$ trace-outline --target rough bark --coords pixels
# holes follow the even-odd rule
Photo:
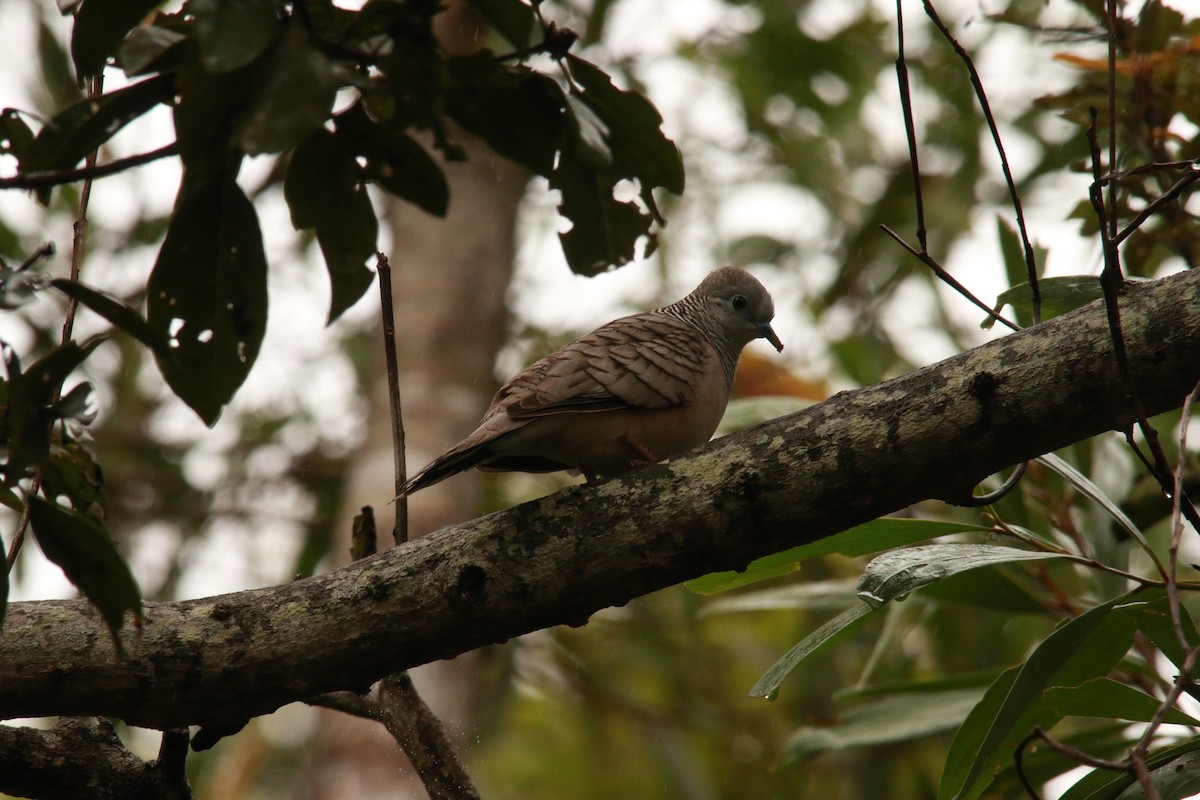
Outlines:
[[[1094,305],[872,388],[838,394],[822,404],[713,443],[672,463],[649,466],[618,479],[582,486],[439,532],[330,573],[282,586],[184,602],[148,604],[144,629],[121,633],[127,657],[119,662],[98,615],[83,601],[13,603],[0,644],[0,712],[4,717],[105,714],[147,727],[222,726],[319,692],[364,688],[381,675],[557,624],[582,625],[597,610],[710,571],[742,568],[755,558],[828,535],[929,497],[961,497],[977,480],[1010,464],[1131,423],[1102,305]],[[1122,297],[1122,317],[1134,386],[1150,414],[1177,407],[1200,376],[1200,270],[1132,288]]]

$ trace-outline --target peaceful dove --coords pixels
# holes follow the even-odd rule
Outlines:
[[[589,480],[620,474],[638,465],[678,455],[710,440],[726,407],[742,347],[756,338],[766,338],[779,352],[784,348],[770,324],[775,312],[770,295],[757,279],[741,269],[725,266],[710,273],[693,292],[677,302],[658,309],[617,319],[550,353],[507,382],[495,396],[477,429],[410,479],[400,491],[405,496],[472,467],[490,471],[546,472],[577,469]]]

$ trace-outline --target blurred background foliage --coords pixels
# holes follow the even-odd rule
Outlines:
[[[486,798],[934,798],[955,728],[999,671],[1021,661],[1057,624],[1123,591],[1120,579],[1057,561],[985,568],[898,602],[794,673],[773,703],[747,697],[748,688],[791,645],[852,604],[862,559],[828,556],[805,561],[798,572],[712,598],[677,587],[598,614],[585,628],[543,631],[488,650],[473,695],[476,724],[465,736],[468,765]],[[743,371],[740,425],[785,408],[752,397],[778,394],[809,403],[836,389],[872,384],[982,341],[981,317],[877,229],[882,223],[908,237],[916,228],[911,175],[895,81],[896,15],[888,3],[797,0],[702,3],[666,2],[546,2],[543,13],[581,35],[578,51],[655,100],[687,164],[688,192],[660,202],[670,224],[653,263],[659,276],[730,261],[752,267],[770,285],[791,338],[791,373]],[[259,370],[213,432],[203,429],[164,388],[142,348],[120,336],[105,344],[85,368],[102,406],[88,446],[104,469],[108,519],[148,598],[167,599],[276,582],[322,569],[363,409],[355,386],[369,373],[374,312],[363,302],[317,341],[264,349]],[[1054,274],[1098,273],[1096,222],[1087,201],[1087,106],[1107,107],[1106,17],[1098,0],[939,3],[942,15],[979,64],[1035,230]],[[993,148],[962,63],[911,2],[904,6],[930,250],[987,303],[1025,273],[1001,248],[1011,216]],[[1118,169],[1195,158],[1200,127],[1200,23],[1161,3],[1126,8],[1117,25]],[[995,517],[1124,569],[1147,566],[1108,517],[1052,471],[1035,464],[1019,489],[985,512],[958,511],[931,501],[906,514],[985,525]],[[197,798],[300,796],[308,711],[293,706],[188,761]],[[134,213],[92,216],[84,276],[136,302],[140,275],[165,231],[170,204],[133,176],[118,179]],[[80,97],[65,47],[68,24],[51,4],[33,0],[0,0],[5,25],[35,33],[36,63],[18,75],[34,111],[47,116]],[[1161,553],[1170,511],[1118,440],[1105,436],[1060,453],[1127,509]],[[1127,274],[1148,278],[1191,265],[1199,238],[1193,205],[1182,201],[1146,222],[1124,248]],[[49,239],[65,251],[78,193],[69,185],[56,191],[44,211],[7,197],[0,209],[0,255],[14,263]],[[269,239],[273,281],[300,318],[319,328],[324,312],[311,236]],[[3,338],[25,353],[56,341],[62,304],[48,299],[4,316]],[[1099,756],[1119,757],[1128,744],[1128,724],[1072,715],[1054,734]],[[505,364],[519,364],[582,332],[517,318]],[[1150,643],[1139,640],[1115,674],[1159,697],[1168,683]],[[1178,176],[1160,170],[1123,179],[1116,199],[1126,222]],[[268,166],[253,170],[250,189],[268,228],[282,201],[280,173]],[[556,485],[541,477],[488,483],[487,503],[499,508]],[[13,571],[14,598],[35,596],[50,574],[28,550]],[[546,204],[531,197],[522,236],[552,236]],[[1044,749],[1030,756],[1030,774],[1048,779],[1074,766]],[[1023,797],[1011,767],[1001,770],[988,796]],[[1155,421],[1170,448],[1178,414]],[[521,270],[566,269],[560,255]]]

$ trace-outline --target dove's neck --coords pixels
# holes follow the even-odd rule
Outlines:
[[[672,317],[696,329],[710,342],[719,357],[725,374],[727,387],[732,385],[741,349],[730,340],[713,315],[706,309],[702,300],[693,295],[689,295],[668,306],[658,309],[658,312]]]

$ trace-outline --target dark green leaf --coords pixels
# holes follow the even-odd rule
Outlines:
[[[1138,629],[1160,650],[1162,654],[1179,668],[1184,664],[1186,654],[1178,640],[1170,614],[1168,597],[1163,596],[1148,602],[1130,603],[1120,608],[1121,612],[1131,617]],[[1193,621],[1186,607],[1181,604],[1179,609],[1184,635],[1192,643],[1200,640]]]
[[[155,337],[168,341],[168,357],[156,354],[161,371],[174,392],[211,426],[244,380],[258,355],[266,325],[267,303],[267,267],[257,218],[252,204],[232,180],[213,180],[191,190],[186,181],[148,284],[148,323]]]
[[[689,581],[685,584],[690,590],[704,595],[714,594],[731,588],[792,571],[797,563],[807,558],[836,553],[842,555],[856,557],[914,544],[941,536],[973,531],[989,531],[989,527],[944,521],[884,517],[871,521],[834,535],[769,556],[757,559],[743,572],[729,571],[714,573]],[[742,575],[763,575],[753,580],[741,580]]]
[[[376,216],[364,186],[359,181],[359,168],[352,155],[343,150],[333,133],[321,129],[295,150],[288,167],[284,190],[296,229],[315,228],[331,281],[331,303],[329,317],[330,323],[362,296],[371,285],[374,275],[363,263],[376,251],[378,228]]]
[[[550,178],[550,187],[561,192],[560,213],[572,222],[571,230],[558,234],[571,271],[585,275],[595,275],[613,266],[621,266],[634,258],[636,241],[643,236],[650,236],[651,218],[643,214],[634,203],[617,201],[612,194],[613,186],[598,174],[564,155]]]
[[[495,29],[517,48],[526,48],[530,43],[537,24],[532,8],[519,0],[468,0],[468,2],[480,12]]]
[[[948,576],[919,590],[921,596],[940,602],[969,606],[1006,613],[1026,613],[1043,614],[1048,613],[1047,606],[1002,568],[986,567]]]
[[[828,751],[901,742],[951,729],[959,725],[984,695],[984,688],[968,688],[949,691],[898,694],[863,703],[847,711],[829,724],[806,726],[796,731],[787,743],[786,756],[788,761],[802,760]]]
[[[1077,275],[1042,278],[1038,283],[1042,306],[1042,321],[1056,317],[1099,299],[1103,296],[1098,276]],[[1001,309],[1007,304],[1026,314],[1032,314],[1032,291],[1028,282],[1021,282],[1000,294],[997,298],[996,308]]]
[[[1116,503],[1103,492],[1099,487],[1080,471],[1058,456],[1051,453],[1035,459],[1058,474],[1087,497],[1100,506],[1148,553],[1153,552],[1149,542],[1140,530]]]
[[[1039,700],[1049,686],[1076,686],[1090,679],[1106,675],[1120,661],[1132,643],[1135,626],[1127,616],[1112,613],[1114,607],[1133,598],[1127,595],[1096,607],[1061,626],[1040,644],[1021,667],[1006,671],[959,729],[948,755],[939,793],[941,800],[978,797],[985,787],[994,767],[1011,758],[1011,748],[1035,726],[1049,727],[1060,717]]]
[[[528,70],[507,68],[496,62],[491,53],[483,51],[470,57],[450,59],[447,64],[449,79],[446,95],[446,113],[469,131],[483,138],[500,154],[543,176],[551,175],[566,129],[564,113],[565,98],[557,83],[545,76]]]
[[[251,155],[279,152],[296,146],[329,118],[338,88],[329,58],[310,44],[308,34],[301,26],[293,26],[287,31],[270,59],[270,66],[254,101],[234,122],[234,140],[244,152]]]
[[[858,584],[859,597],[878,607],[893,599],[904,597],[919,588],[953,574],[992,564],[1061,557],[1061,554],[1021,550],[1009,547],[967,544],[936,544],[888,552],[877,557],[867,566]]]
[[[365,177],[395,195],[410,201],[435,216],[445,216],[450,195],[444,175],[427,151],[410,136],[402,132],[393,130],[372,120],[360,104],[356,105],[335,117],[338,138],[349,152],[362,157],[366,162],[363,168]]]
[[[619,178],[636,178],[641,185],[643,198],[653,211],[654,205],[650,193],[651,188],[662,187],[675,194],[683,193],[685,179],[682,159],[678,147],[661,132],[662,119],[657,109],[642,94],[617,89],[607,74],[588,62],[574,56],[567,56],[572,79],[584,89],[580,96],[607,126],[607,139],[613,154],[615,172]]]
[[[202,63],[211,72],[228,72],[251,63],[263,53],[274,38],[280,23],[274,0],[191,0],[188,7],[195,18],[195,36],[198,43]]]
[[[39,132],[29,149],[27,160],[21,165],[25,171],[57,170],[71,168],[104,143],[129,122],[145,113],[160,103],[168,102],[172,95],[172,77],[166,75],[153,77],[93,99],[86,99],[69,107],[56,115]]]
[[[88,451],[79,443],[71,443],[64,446],[53,448],[50,457],[43,467],[43,492],[50,497],[66,496],[74,509],[92,519],[98,524],[102,524],[106,515],[107,501],[103,491],[103,480],[100,468]]]
[[[100,73],[108,57],[114,55],[121,40],[159,4],[159,0],[85,0],[77,13],[71,43],[71,52],[78,76],[82,78]]]
[[[156,355],[162,358],[170,358],[172,353],[168,345],[168,340],[157,333],[142,316],[113,296],[82,284],[65,279],[54,279],[52,286],[96,313],[121,330],[129,334],[146,346]]]
[[[262,64],[258,62],[236,71],[227,73],[211,73],[204,69],[194,48],[189,48],[177,73],[176,86],[179,98],[173,110],[178,148],[189,180],[197,184],[236,174],[240,156],[231,144],[233,119],[246,108],[253,98],[256,88],[262,85]]]
[[[132,611],[137,624],[141,625],[141,595],[132,574],[105,530],[95,522],[38,496],[29,497],[31,526],[39,546],[48,559],[59,566],[71,582],[97,607],[113,635],[114,643],[121,649],[117,633],[122,626],[126,611]]]
[[[783,680],[804,660],[847,636],[860,627],[866,616],[874,610],[864,603],[856,603],[853,607],[823,625],[791,649],[768,669],[747,694],[752,697],[774,699]]]
[[[34,138],[32,131],[22,118],[21,113],[17,109],[6,108],[0,116],[0,153],[11,155],[20,162],[26,157],[32,145]]]
[[[182,56],[183,44],[188,38],[179,31],[159,25],[140,26],[121,44],[117,56],[118,63],[127,76],[133,76],[151,72],[164,71]]]

